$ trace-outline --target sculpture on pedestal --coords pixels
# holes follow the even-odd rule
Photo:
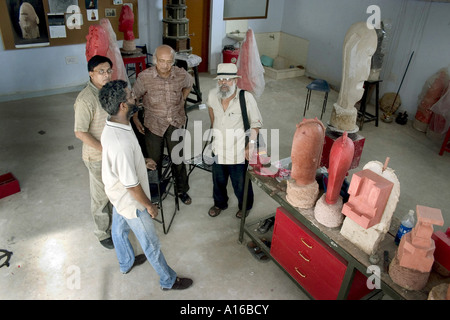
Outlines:
[[[397,253],[390,265],[389,270],[389,274],[392,280],[399,285],[409,290],[420,290],[424,288],[427,282],[434,260],[433,254],[435,249],[435,244],[432,238],[433,230],[433,225],[443,226],[444,222],[440,209],[433,208],[417,205],[416,208],[418,222],[411,232],[404,235],[401,239]]]
[[[123,5],[119,19],[119,31],[124,32],[123,51],[132,52],[136,51],[135,39],[133,30],[134,20],[134,13],[128,5]]]
[[[364,92],[363,86],[370,73],[371,59],[377,48],[377,35],[375,30],[368,28],[366,22],[359,22],[352,25],[347,32],[344,40],[343,55],[343,67],[341,87],[339,92],[338,101],[334,104],[329,125],[339,131],[355,132],[359,130],[356,124],[357,116],[357,110],[355,107],[356,102],[360,100]]]
[[[390,227],[392,217],[399,199],[400,191],[400,183],[392,168],[387,167],[389,158],[387,158],[384,165],[378,161],[372,161],[366,164],[363,168],[363,170],[369,170],[392,183],[393,185],[381,216],[381,219],[378,223],[366,228],[354,221],[351,217],[347,216],[344,220],[340,233],[359,248],[369,255],[373,255],[377,251],[379,244],[384,238]],[[354,203],[355,210],[359,210],[356,204]],[[370,193],[370,189],[366,191]]]
[[[312,208],[317,200],[319,189],[318,183],[316,181],[316,171],[319,167],[324,142],[325,132],[325,128],[321,121],[316,118],[314,119],[305,119],[297,125],[296,131],[294,135],[291,154],[292,165],[291,178],[287,183],[287,193],[286,198],[293,206],[301,208]]]
[[[346,131],[345,133],[334,142],[330,152],[330,162],[328,170],[328,177],[327,192],[318,200],[314,209],[314,214],[317,221],[326,226],[331,228],[340,226],[342,224],[344,217],[341,212],[343,204],[343,200],[340,194],[343,182],[352,162],[354,154],[354,143],[348,136]]]

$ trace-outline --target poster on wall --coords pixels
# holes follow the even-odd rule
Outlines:
[[[19,0],[6,0],[7,7],[13,32],[14,44],[16,48],[21,48],[45,46],[49,45],[48,29],[46,23],[45,12],[42,0],[29,0],[25,1]]]
[[[86,6],[87,16],[87,20],[90,21],[98,21],[99,19],[98,9],[97,0],[85,0]]]

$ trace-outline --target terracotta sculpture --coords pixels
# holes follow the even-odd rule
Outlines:
[[[366,169],[354,174],[351,181],[348,192],[350,195],[349,201],[343,206],[342,213],[353,220],[362,227],[366,229],[380,222],[390,194],[393,187],[393,183],[372,171],[368,169]]]
[[[132,52],[136,50],[135,39],[133,31],[134,17],[134,13],[128,5],[123,5],[121,11],[119,19],[119,31],[124,32],[123,50],[126,51]]]
[[[313,207],[317,199],[319,190],[316,180],[316,171],[320,165],[320,161],[324,142],[325,132],[325,128],[321,121],[316,118],[314,119],[305,119],[297,125],[296,131],[294,135],[291,154],[292,165],[291,178],[287,183],[287,194],[286,198],[293,206],[301,208],[309,208]]]
[[[19,24],[21,28],[22,34],[22,39],[35,39],[40,37],[39,26],[39,18],[36,13],[34,8],[29,2],[25,2],[20,6],[19,15]]]
[[[440,208],[439,209],[416,205],[417,219],[417,224],[411,231],[403,236],[400,242],[396,256],[392,261],[389,268],[389,274],[392,280],[399,285],[409,290],[420,290],[424,288],[427,282],[434,260],[435,243],[432,238],[433,230],[433,225],[443,226],[444,222]]]
[[[347,32],[344,40],[343,55],[343,69],[341,86],[337,103],[334,104],[329,124],[338,130],[344,131],[355,132],[359,130],[356,124],[357,116],[357,110],[355,107],[356,102],[360,100],[364,92],[363,86],[370,73],[371,59],[377,48],[377,35],[375,30],[368,28],[366,22],[359,22],[352,25]]]
[[[363,168],[363,170],[370,170],[393,183],[393,186],[381,217],[381,220],[376,224],[368,228],[363,227],[349,217],[345,218],[342,226],[340,232],[343,236],[353,243],[359,248],[369,255],[375,254],[381,241],[384,239],[386,234],[389,230],[391,224],[391,220],[400,196],[400,183],[393,169],[388,167],[388,162],[389,158],[387,158],[384,164],[378,161],[372,161],[367,163]]]
[[[340,226],[342,224],[344,217],[341,212],[343,204],[343,200],[340,194],[341,188],[346,175],[351,166],[354,154],[354,143],[348,136],[346,131],[345,133],[334,142],[330,152],[330,161],[328,171],[328,178],[327,191],[317,202],[314,210],[314,214],[317,221],[326,226],[331,228]]]

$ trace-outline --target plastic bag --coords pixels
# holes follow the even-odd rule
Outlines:
[[[264,69],[261,62],[257,45],[252,29],[250,27],[246,33],[246,37],[241,47],[239,57],[237,63],[238,73],[242,78],[239,79],[237,84],[239,88],[252,92],[257,99],[260,97],[264,90],[265,85],[264,74]]]
[[[420,102],[415,116],[415,119],[423,123],[428,124],[431,118],[432,112],[430,109],[441,97],[447,89],[449,82],[449,78],[447,70],[444,68],[431,77],[427,80],[419,97]]]
[[[433,114],[430,120],[430,124],[429,125],[430,129],[437,133],[441,134],[445,134],[448,130],[450,126],[450,81],[446,92],[430,109]]]

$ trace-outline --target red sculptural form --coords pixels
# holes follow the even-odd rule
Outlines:
[[[134,16],[133,12],[129,6],[125,5],[121,8],[121,13],[119,19],[119,31],[124,33],[124,39],[127,40],[133,40],[135,39],[133,31],[134,20]]]
[[[118,47],[115,33],[108,19],[105,18],[100,20],[100,25],[90,25],[88,33],[86,37],[86,50],[85,54],[88,62],[94,55],[99,55],[107,57],[113,62],[113,71],[111,79],[114,80],[120,79],[128,82],[128,78],[126,74],[126,70]]]
[[[109,38],[107,32],[99,25],[91,25],[89,28],[88,34],[86,37],[87,42],[86,43],[86,58],[88,62],[92,57],[96,55],[107,56],[109,45]]]
[[[133,34],[134,14],[130,7],[126,5],[123,5],[119,19],[119,31],[124,32],[123,50],[126,51],[131,52],[136,50],[134,32]]]
[[[355,147],[353,141],[348,136],[346,130],[341,137],[340,137],[334,142],[330,151],[329,159],[330,159],[328,171],[328,181],[326,193],[318,200],[314,209],[314,212],[316,220],[327,227],[337,227],[342,224],[344,217],[341,212],[343,204],[343,200],[340,194],[341,188],[346,175],[351,166],[353,160]]]
[[[296,131],[294,135],[291,155],[292,165],[291,178],[288,182],[287,189],[287,200],[294,206],[302,208],[309,208],[313,207],[318,195],[318,184],[315,179],[316,175],[316,171],[319,167],[324,142],[325,132],[325,128],[321,121],[316,118],[314,119],[305,119],[297,125]]]
[[[343,136],[340,137],[334,142],[330,152],[330,162],[328,170],[328,180],[326,196],[325,200],[329,204],[334,204],[337,202],[343,182],[352,163],[353,158],[354,154],[354,145],[353,141],[349,138],[347,132],[344,132]]]

